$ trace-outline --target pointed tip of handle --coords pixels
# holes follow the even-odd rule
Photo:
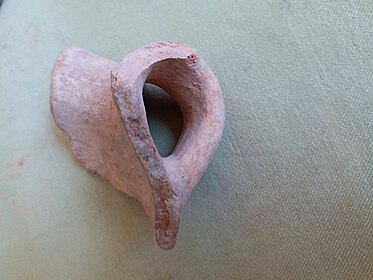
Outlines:
[[[176,243],[176,234],[169,234],[164,230],[158,229],[160,230],[156,230],[155,235],[156,233],[156,241],[159,246],[163,249],[168,250],[174,248],[174,247]]]

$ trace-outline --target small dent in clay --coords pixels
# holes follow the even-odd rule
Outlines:
[[[191,54],[187,56],[186,61],[186,62],[188,65],[192,65],[196,63],[198,59],[198,57],[195,53],[191,53]]]

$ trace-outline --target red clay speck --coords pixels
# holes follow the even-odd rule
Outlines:
[[[17,163],[19,167],[23,167],[25,162],[25,158],[24,157],[20,157],[22,158],[18,159]]]

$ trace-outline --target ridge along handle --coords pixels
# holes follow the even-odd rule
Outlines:
[[[175,239],[179,226],[181,212],[188,197],[206,169],[216,149],[223,132],[224,122],[224,106],[220,86],[214,74],[200,57],[195,50],[182,45],[168,42],[160,42],[139,49],[125,57],[118,66],[111,74],[111,85],[113,97],[117,105],[124,125],[130,140],[148,176],[152,192],[154,208],[154,226],[156,233],[156,241],[163,248],[172,248],[175,243]],[[183,129],[179,140],[174,150],[170,156],[162,158],[158,152],[150,133],[143,101],[142,93],[145,82],[151,83],[160,87],[167,91],[180,107],[183,117]]]

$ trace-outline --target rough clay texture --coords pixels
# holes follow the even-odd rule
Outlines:
[[[52,89],[51,104],[52,112],[57,124],[69,138],[76,158],[88,169],[108,179],[113,186],[139,201],[153,224],[157,242],[163,249],[169,249],[174,247],[179,226],[181,212],[188,197],[206,169],[222,135],[224,123],[224,106],[219,83],[212,72],[196,51],[179,44],[168,42],[158,42],[146,46],[126,56],[119,64],[75,47],[68,48],[59,55],[52,74]],[[171,155],[165,158],[160,156],[155,146],[148,127],[142,96],[144,82],[149,82],[165,89],[179,105],[183,115],[183,130],[178,143]]]

